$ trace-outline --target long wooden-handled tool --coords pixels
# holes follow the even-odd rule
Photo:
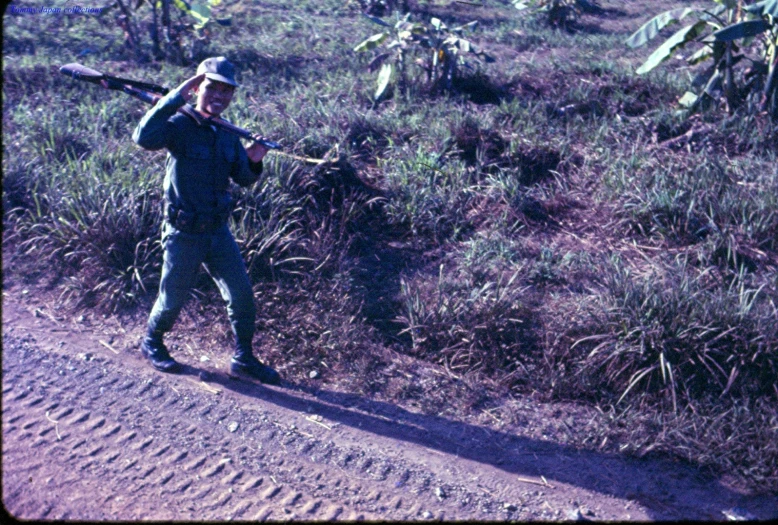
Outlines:
[[[120,91],[153,105],[161,98],[169,92],[168,88],[154,84],[140,81],[132,80],[105,74],[77,63],[71,63],[61,67],[60,72],[75,79],[85,81],[102,86],[103,88]],[[193,107],[187,104],[178,109],[179,112],[192,118],[201,124],[206,123],[222,129],[239,137],[262,144],[266,148],[276,150],[281,149],[281,145],[230,123],[220,118],[202,114]]]

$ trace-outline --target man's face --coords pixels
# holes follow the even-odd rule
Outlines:
[[[213,80],[206,78],[200,85],[197,91],[197,103],[196,108],[200,111],[218,117],[227,109],[232,99],[235,90],[234,86],[218,81]]]

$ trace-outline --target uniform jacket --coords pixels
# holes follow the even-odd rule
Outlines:
[[[231,204],[229,189],[230,179],[241,186],[249,186],[257,181],[263,169],[263,162],[254,163],[250,160],[238,137],[225,131],[206,124],[200,125],[191,117],[176,112],[186,102],[178,90],[174,90],[160,100],[146,114],[133,132],[133,140],[144,149],[152,150],[167,149],[166,174],[164,181],[164,191],[167,202],[180,210],[197,214],[221,214],[229,211]]]

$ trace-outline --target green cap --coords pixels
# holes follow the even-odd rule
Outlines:
[[[206,78],[217,81],[226,83],[235,87],[239,87],[234,78],[235,76],[235,67],[224,57],[213,57],[204,60],[198,67],[197,72],[198,75],[204,73]]]

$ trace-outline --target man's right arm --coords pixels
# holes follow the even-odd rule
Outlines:
[[[174,132],[173,125],[168,121],[186,101],[179,90],[174,90],[157,102],[144,116],[133,132],[133,140],[140,146],[145,149],[152,150],[157,150],[168,146],[171,138]]]
[[[144,149],[157,150],[170,145],[174,132],[173,126],[168,120],[191,98],[191,92],[197,88],[205,77],[204,73],[188,79],[175,89],[159,100],[153,108],[149,110],[133,132],[133,140]]]

